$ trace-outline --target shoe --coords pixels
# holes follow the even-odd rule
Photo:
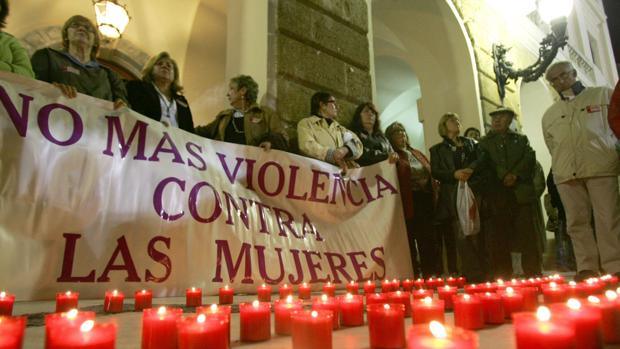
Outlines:
[[[581,270],[575,275],[574,280],[576,282],[581,282],[590,278],[600,277],[599,276],[598,272],[597,272],[590,270]]]

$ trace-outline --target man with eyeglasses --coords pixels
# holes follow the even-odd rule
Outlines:
[[[545,113],[542,119],[542,125],[545,141],[552,157],[552,167],[555,182],[566,212],[567,231],[572,240],[576,259],[578,272],[574,279],[578,281],[599,275],[599,271],[620,276],[620,206],[618,182],[617,176],[620,172],[620,163],[616,149],[617,140],[610,128],[607,119],[612,89],[605,87],[585,87],[577,78],[577,73],[571,62],[563,61],[551,65],[546,72],[546,79],[561,97]],[[592,217],[594,221],[595,232],[593,230]]]

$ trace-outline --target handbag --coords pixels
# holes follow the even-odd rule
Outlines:
[[[457,192],[456,204],[459,223],[462,231],[465,236],[472,236],[478,234],[480,230],[480,215],[475,197],[467,182],[459,181]]]

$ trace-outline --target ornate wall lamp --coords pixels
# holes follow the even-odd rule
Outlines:
[[[535,81],[542,75],[555,58],[559,49],[563,48],[567,43],[568,37],[566,33],[567,23],[567,17],[572,9],[573,5],[573,0],[539,0],[538,5],[538,11],[542,19],[548,23],[550,23],[551,31],[540,43],[539,54],[538,59],[531,65],[522,69],[517,69],[513,68],[513,63],[507,60],[506,54],[510,48],[506,48],[503,44],[493,44],[492,52],[494,61],[494,69],[498,91],[502,104],[505,97],[505,88],[511,78],[516,82],[520,77],[526,82]]]
[[[126,27],[130,19],[128,12],[125,6],[118,3],[117,0],[93,0],[93,4],[95,9],[97,24],[100,32],[105,39],[112,40],[120,38]]]

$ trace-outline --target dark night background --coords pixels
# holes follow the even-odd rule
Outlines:
[[[613,49],[616,63],[616,66],[620,68],[620,0],[603,0],[606,15]]]

